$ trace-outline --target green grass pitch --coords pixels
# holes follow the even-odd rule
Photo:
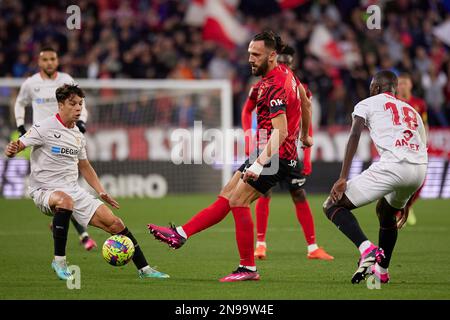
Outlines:
[[[256,262],[261,275],[261,281],[236,283],[221,283],[216,280],[234,269],[238,262],[238,254],[235,242],[233,220],[231,215],[218,225],[191,238],[183,248],[175,251],[153,239],[147,232],[146,223],[166,224],[170,221],[181,224],[216,198],[212,195],[180,196],[170,196],[163,199],[130,199],[121,201],[121,209],[116,212],[134,233],[152,266],[170,274],[171,278],[166,280],[152,279],[140,280],[132,263],[121,268],[109,266],[101,257],[101,250],[86,253],[79,244],[75,231],[71,228],[69,236],[67,254],[69,263],[81,267],[81,290],[68,290],[65,282],[58,280],[50,267],[53,249],[51,233],[48,228],[49,218],[38,212],[31,200],[0,200],[0,299],[275,299],[450,299],[450,200],[419,200],[415,207],[418,224],[401,230],[390,269],[392,283],[382,286],[380,290],[369,290],[365,283],[351,285],[350,279],[355,269],[358,254],[356,248],[325,218],[320,208],[325,196],[313,196],[309,198],[314,214],[318,243],[336,257],[333,262],[307,260],[305,241],[288,195],[275,195],[272,201],[268,235],[268,260]],[[376,242],[378,235],[377,219],[373,205],[354,211],[369,238]],[[108,236],[102,231],[90,227],[89,231],[100,246]]]

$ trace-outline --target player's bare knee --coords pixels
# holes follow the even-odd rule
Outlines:
[[[54,207],[68,210],[73,210],[74,204],[73,198],[63,192],[58,192],[55,194],[56,200],[54,204]]]
[[[292,199],[294,203],[303,202],[307,201],[306,200],[306,193],[304,189],[298,189],[290,192],[291,194]]]
[[[125,226],[122,220],[118,217],[114,216],[112,223],[109,227],[109,232],[112,234],[116,234],[124,230]]]

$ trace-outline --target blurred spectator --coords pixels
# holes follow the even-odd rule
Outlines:
[[[76,78],[119,78],[228,79],[232,82],[235,125],[240,125],[239,115],[251,78],[246,45],[226,51],[213,42],[202,40],[202,27],[187,25],[184,19],[190,0],[79,0],[82,16],[82,30],[69,30],[65,29],[66,9],[71,1],[26,1],[2,0],[0,4],[0,76],[26,77],[37,69],[35,55],[41,46],[52,46],[60,53],[62,70],[68,70]],[[433,29],[450,17],[443,1],[382,1],[383,22],[380,30],[368,30],[366,24],[366,7],[371,1],[350,0],[346,1],[315,0],[289,11],[279,10],[274,0],[272,6],[261,6],[261,0],[242,0],[235,14],[243,25],[254,34],[266,28],[274,28],[296,51],[295,59],[297,72],[301,80],[309,85],[320,108],[320,125],[349,124],[354,103],[366,97],[371,76],[380,69],[390,69],[396,72],[409,72],[412,76],[416,94],[425,98],[430,107],[430,124],[437,126],[447,126],[450,122],[450,70],[449,47],[434,35]],[[124,121],[131,124],[149,115],[137,109],[159,108],[155,115],[163,124],[189,124],[194,111],[184,105],[195,104],[202,108],[201,101],[187,99],[177,103],[175,99],[159,95],[144,103],[142,101],[128,107],[130,116]],[[320,50],[326,54],[320,57],[310,46],[311,35],[318,29],[322,29],[329,38]],[[101,99],[112,102],[118,93],[110,89],[98,90]],[[215,111],[208,105],[203,111],[213,117]]]
[[[425,99],[429,107],[428,112],[430,119],[430,125],[433,126],[434,125],[439,126],[448,127],[448,121],[445,114],[444,109],[445,98],[444,93],[444,88],[446,85],[448,79],[444,72],[438,70],[434,64],[432,64],[429,73],[422,75],[422,85],[425,91]]]

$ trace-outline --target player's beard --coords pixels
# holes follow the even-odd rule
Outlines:
[[[253,75],[258,76],[263,76],[267,73],[268,67],[268,59],[267,59],[258,67],[257,67],[253,73]]]
[[[56,72],[56,69],[52,69],[49,71],[45,69],[43,70],[46,75],[50,78],[54,78],[53,77]]]

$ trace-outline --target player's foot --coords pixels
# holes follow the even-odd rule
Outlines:
[[[51,264],[52,269],[54,270],[59,279],[64,280],[73,280],[73,276],[71,272],[68,269],[67,264],[65,260],[57,262],[58,261],[53,260]]]
[[[409,208],[409,213],[407,221],[407,224],[412,226],[416,225],[417,221],[417,219],[414,213],[414,212],[413,208]]]
[[[384,284],[388,283],[390,279],[389,274],[388,272],[384,273],[379,272],[376,267],[377,264],[375,264],[371,266],[370,271],[371,269],[370,273],[371,273],[383,284]]]
[[[85,250],[89,251],[95,248],[97,248],[97,244],[96,243],[93,239],[88,236],[80,240],[80,243],[84,246]]]
[[[262,245],[258,245],[254,253],[254,256],[258,259],[266,259],[266,246]]]
[[[259,280],[260,278],[259,273],[256,271],[252,271],[244,267],[238,267],[237,269],[230,274],[224,277],[219,280],[221,282],[235,282],[240,281],[255,280]]]
[[[380,261],[384,256],[384,250],[373,245],[367,249],[361,256],[359,261],[358,268],[352,277],[351,281],[353,284],[358,283],[362,280],[364,280],[367,275],[371,272],[371,266]]]
[[[319,248],[307,254],[307,258],[310,259],[329,260],[334,260],[334,257],[330,255],[321,247],[319,247]]]
[[[180,248],[186,242],[186,238],[182,237],[176,230],[175,226],[171,224],[169,227],[164,227],[158,226],[151,224],[147,226],[151,234],[153,234],[156,239],[161,241],[167,243],[171,248],[176,249]]]
[[[166,278],[170,278],[170,276],[169,275],[162,272],[158,271],[155,269],[148,266],[148,268],[146,268],[143,270],[141,270],[138,272],[139,278],[143,279],[148,278],[159,278],[161,279]]]

